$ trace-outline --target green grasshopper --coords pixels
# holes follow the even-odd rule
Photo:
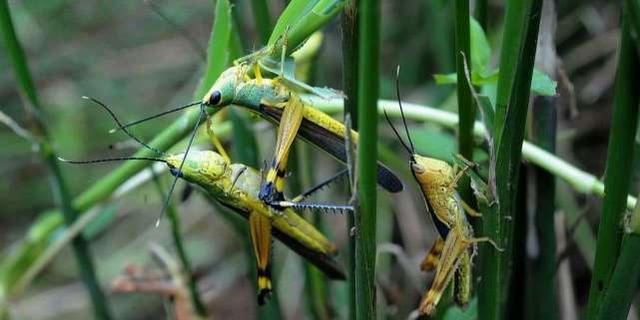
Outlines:
[[[488,242],[501,251],[494,241],[487,237],[474,238],[474,232],[464,212],[476,217],[482,216],[465,203],[456,191],[457,182],[472,164],[468,164],[460,170],[441,160],[422,156],[417,154],[409,133],[401,102],[398,82],[396,78],[396,92],[402,119],[408,141],[408,145],[393,125],[385,109],[384,114],[395,135],[410,155],[409,160],[411,171],[422,192],[428,210],[439,234],[437,241],[421,263],[421,267],[424,271],[435,269],[435,275],[429,290],[423,297],[419,307],[419,314],[429,317],[433,315],[445,289],[457,272],[455,301],[462,306],[466,305],[470,298],[472,281],[471,266],[472,257],[476,244],[482,242]]]
[[[61,160],[65,162],[76,164],[137,160],[160,162],[165,163],[176,178],[181,178],[200,187],[210,196],[236,213],[249,220],[251,239],[258,270],[258,303],[264,304],[271,291],[270,264],[270,255],[272,234],[293,250],[312,263],[332,279],[345,279],[345,273],[334,258],[337,248],[311,224],[304,219],[292,208],[284,208],[279,211],[274,210],[258,198],[259,188],[262,178],[259,172],[252,168],[238,163],[232,163],[225,157],[213,151],[204,151],[192,150],[188,155],[182,154],[168,155],[150,146],[136,137],[123,127],[117,117],[106,105],[95,99],[90,99],[105,109],[126,134],[146,148],[158,153],[161,157],[126,157],[79,161]],[[303,197],[309,195],[310,191],[295,199],[300,207],[306,206],[301,201]],[[332,206],[337,210],[351,210],[346,206]],[[322,184],[328,184],[330,179]],[[316,190],[321,186],[312,188]]]
[[[275,152],[264,182],[260,188],[259,198],[269,205],[279,209],[284,202],[283,192],[289,151],[296,136],[300,137],[332,155],[343,163],[348,159],[344,148],[345,142],[346,129],[343,123],[312,107],[282,82],[281,77],[273,78],[263,78],[257,63],[241,64],[229,68],[221,74],[217,80],[201,100],[119,127],[126,128],[153,118],[194,106],[201,106],[201,114],[205,114],[204,108],[218,110],[230,105],[237,105],[245,108],[274,123],[279,125]],[[388,169],[379,162],[378,167],[377,181],[382,187],[391,192],[400,192],[403,188],[402,182]],[[351,131],[351,139],[355,144],[358,140],[358,132]],[[249,78],[249,69],[253,66],[254,78]]]

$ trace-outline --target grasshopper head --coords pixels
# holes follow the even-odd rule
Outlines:
[[[206,150],[202,151],[196,150],[191,150],[184,161],[181,171],[179,169],[184,157],[184,154],[171,155],[166,158],[166,162],[172,175],[181,177],[190,182],[200,185],[210,184],[218,180],[225,175],[228,165],[224,158],[214,151]]]
[[[227,69],[221,74],[214,84],[204,96],[201,102],[207,107],[223,107],[231,103],[235,97],[238,80],[242,78],[243,68],[240,66],[236,66]]]
[[[453,168],[446,162],[436,159],[422,156],[415,154],[412,156],[411,167],[412,171],[416,179],[421,185],[442,186],[447,186],[452,182],[454,175]]]

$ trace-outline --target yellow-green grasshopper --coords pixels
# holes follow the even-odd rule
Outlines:
[[[285,208],[280,211],[274,210],[258,198],[259,189],[262,178],[259,172],[243,164],[231,163],[228,158],[213,151],[204,151],[192,150],[188,155],[182,154],[167,155],[143,142],[124,128],[124,132],[143,146],[159,154],[159,157],[127,157],[79,161],[61,160],[69,163],[82,164],[103,162],[137,160],[161,162],[167,165],[172,175],[178,178],[182,178],[200,187],[210,196],[225,206],[249,220],[251,237],[258,270],[258,303],[263,304],[271,291],[270,266],[270,255],[272,234],[293,250],[312,263],[332,279],[345,279],[345,273],[334,257],[337,251],[335,246],[311,224],[304,219],[292,208]],[[116,115],[105,105],[94,99],[90,99],[105,109],[121,128],[122,127]],[[349,210],[347,206],[336,206],[336,210]],[[304,207],[305,203],[300,203],[300,207]]]
[[[254,63],[250,65],[240,64],[229,68],[221,74],[202,100],[121,126],[125,128],[153,118],[186,108],[198,105],[202,108],[220,109],[230,105],[235,105],[243,107],[274,123],[279,124],[276,146],[273,159],[260,192],[260,198],[267,203],[276,207],[284,198],[282,194],[283,189],[289,151],[296,136],[300,137],[330,154],[344,163],[347,158],[344,146],[346,129],[343,123],[314,108],[282,82],[281,78],[263,78],[260,73],[258,65]],[[391,192],[400,192],[403,188],[402,182],[388,169],[383,164],[378,164],[377,180],[382,187]],[[356,131],[351,131],[352,142],[357,143],[358,135]],[[249,77],[249,72],[252,65],[254,78]]]
[[[426,316],[432,316],[443,292],[457,272],[455,301],[459,304],[464,305],[469,301],[471,290],[471,262],[476,243],[483,242],[489,242],[499,250],[498,246],[488,237],[474,237],[473,229],[467,219],[465,212],[473,216],[481,215],[464,203],[456,191],[456,186],[458,181],[469,167],[469,165],[460,170],[441,160],[422,156],[417,154],[409,133],[401,102],[398,84],[396,82],[396,92],[403,123],[408,141],[408,145],[393,125],[385,110],[384,114],[390,126],[402,145],[410,155],[409,159],[411,171],[422,192],[426,205],[438,232],[438,239],[421,264],[422,270],[429,270],[435,268],[435,275],[429,290],[423,297],[419,307],[419,314]]]

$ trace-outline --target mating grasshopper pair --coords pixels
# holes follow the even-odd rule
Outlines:
[[[345,128],[344,124],[306,104],[297,94],[281,83],[278,78],[272,79],[263,78],[258,68],[254,69],[255,78],[250,78],[247,65],[239,64],[224,71],[202,100],[125,125],[121,124],[109,108],[99,102],[118,123],[118,128],[146,147],[157,152],[162,158],[133,158],[103,159],[99,161],[81,161],[76,163],[98,162],[116,160],[147,160],[167,163],[175,177],[163,209],[165,210],[178,178],[183,178],[202,187],[213,197],[225,205],[247,216],[250,222],[251,237],[258,268],[258,301],[263,304],[271,289],[269,270],[269,261],[272,225],[275,234],[294,242],[292,248],[311,260],[318,259],[325,265],[315,264],[332,278],[345,277],[329,260],[328,254],[335,252],[335,248],[311,225],[298,216],[293,209],[314,206],[296,201],[285,201],[283,193],[289,151],[295,137],[299,136],[346,163],[345,136],[353,143],[357,143],[358,133]],[[231,104],[244,107],[270,121],[279,124],[276,148],[265,182],[253,169],[240,165],[231,165],[227,158],[212,152],[190,151],[196,130],[207,115],[207,109],[218,110]],[[147,145],[128,132],[127,127],[167,114],[193,106],[200,106],[200,114],[185,152],[179,155],[169,156]],[[403,187],[399,179],[383,165],[378,164],[378,182],[386,189],[392,192],[399,192]],[[343,210],[349,206],[321,206],[314,207]],[[305,253],[300,252],[299,248],[306,248]],[[334,266],[329,268],[326,264]]]
[[[126,157],[81,161],[62,160],[69,163],[82,164],[103,162],[136,160],[160,162],[165,163],[176,178],[182,178],[200,187],[210,196],[225,206],[249,220],[252,243],[258,269],[258,303],[263,304],[271,291],[270,266],[270,255],[272,234],[296,252],[312,263],[332,279],[345,279],[345,273],[333,256],[338,252],[335,246],[311,224],[304,219],[292,208],[286,208],[276,211],[258,198],[259,190],[262,177],[257,170],[243,164],[233,163],[222,152],[192,150],[188,155],[182,154],[168,155],[146,144],[128,131],[109,108],[98,100],[91,99],[107,111],[125,133],[144,147],[158,154],[158,157]],[[298,203],[311,193],[306,191],[292,203]],[[311,189],[315,190],[332,181],[330,179]],[[346,207],[334,206],[336,210],[344,210]]]
[[[435,269],[435,275],[429,289],[422,299],[419,308],[419,314],[428,317],[433,315],[444,291],[457,273],[454,300],[461,306],[466,305],[470,298],[472,282],[472,273],[471,266],[476,244],[482,242],[490,242],[497,250],[502,251],[494,241],[487,237],[475,237],[471,226],[465,214],[475,217],[481,217],[481,214],[474,210],[462,200],[456,190],[458,181],[473,164],[463,159],[466,166],[460,169],[445,162],[437,159],[422,156],[417,154],[409,133],[400,97],[398,79],[396,79],[396,90],[400,111],[408,142],[407,144],[393,125],[385,109],[384,114],[390,126],[402,145],[409,154],[409,162],[412,174],[419,185],[427,207],[438,233],[438,238],[423,260],[420,266],[423,271],[429,271]]]

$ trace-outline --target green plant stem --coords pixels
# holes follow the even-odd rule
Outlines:
[[[616,263],[615,268],[612,274],[609,287],[602,298],[602,304],[600,312],[597,319],[610,320],[622,320],[627,319],[632,301],[637,291],[637,285],[640,278],[640,260],[637,253],[640,252],[640,235],[634,234],[626,234],[623,238],[620,250],[620,255]]]
[[[71,203],[71,198],[57,159],[50,143],[45,124],[37,113],[41,108],[36,89],[27,65],[26,57],[17,37],[13,25],[7,1],[0,0],[0,31],[20,89],[27,103],[26,109],[29,116],[31,130],[33,135],[37,139],[38,149],[41,157],[51,173],[52,187],[55,201],[62,211],[65,223],[68,227],[74,223],[78,215]],[[106,297],[100,287],[92,260],[88,242],[80,235],[72,239],[72,246],[81,277],[89,293],[96,318],[101,319],[111,319],[111,314]]]
[[[522,156],[526,160],[562,179],[578,192],[595,195],[600,197],[604,197],[604,184],[595,176],[579,169],[556,156],[527,141],[522,142]],[[457,114],[428,106],[406,102],[402,102],[407,119],[418,121],[425,121],[453,129],[458,127],[459,119]],[[343,110],[343,99],[324,99],[305,95],[305,99],[316,109],[329,113],[337,113]],[[391,117],[401,117],[397,101],[380,99],[378,103],[378,114],[382,115],[383,108]],[[478,138],[485,137],[485,126],[477,121],[474,126],[474,135]],[[633,209],[637,201],[635,197],[628,195],[627,200],[627,209]]]
[[[475,106],[469,86],[469,82],[465,80],[465,60],[471,61],[470,42],[469,9],[469,0],[455,0],[455,41],[456,47],[455,54],[457,78],[457,94],[458,102],[459,124],[458,146],[460,154],[467,159],[472,160],[474,145],[473,127],[475,120]],[[471,69],[468,73],[471,74]]]
[[[181,264],[181,272],[186,281],[190,296],[193,308],[198,315],[202,317],[207,317],[207,311],[205,305],[202,301],[198,292],[196,279],[195,279],[192,267],[182,240],[181,227],[181,222],[175,206],[173,202],[170,202],[167,208],[167,216],[170,222],[170,230],[175,249]],[[156,173],[151,169],[152,176],[160,197],[164,201],[166,196],[164,192],[165,188]]]
[[[473,162],[473,152],[475,145],[473,130],[476,114],[476,108],[469,83],[466,79],[466,73],[471,74],[471,65],[464,61],[471,61],[470,38],[470,31],[469,0],[455,0],[455,55],[457,79],[458,79],[456,88],[458,103],[459,124],[458,137],[458,150],[461,156]],[[459,182],[459,192],[463,200],[474,207],[476,207],[472,191],[470,185],[470,180],[467,176],[463,176]],[[479,221],[472,221],[474,229],[479,229]],[[465,67],[470,69],[465,71]]]
[[[529,181],[528,187],[534,188],[532,203],[535,205],[534,212],[533,226],[525,229],[536,234],[527,236],[536,240],[537,254],[533,256],[527,255],[530,260],[527,265],[530,270],[526,271],[527,279],[527,301],[526,316],[530,319],[556,319],[556,301],[554,285],[556,266],[556,244],[554,224],[556,185],[554,176],[541,168],[531,167],[528,173]],[[556,97],[537,97],[534,102],[532,112],[533,117],[531,135],[533,141],[546,150],[553,153],[555,149],[556,133]]]
[[[637,284],[640,278],[640,260],[637,253],[640,252],[640,236],[638,233],[638,229],[640,221],[640,206],[636,206],[629,220],[629,224],[626,232],[634,232],[625,234],[623,238],[619,256],[616,262],[615,268],[612,275],[610,284],[602,299],[602,308],[598,318],[601,319],[627,319],[629,312],[631,303],[637,290]]]
[[[596,319],[602,315],[601,310],[603,294],[608,290],[611,278],[620,249],[621,239],[620,227],[625,207],[625,200],[630,184],[633,157],[631,151],[634,147],[638,113],[638,106],[640,96],[636,87],[638,73],[640,69],[636,48],[630,33],[630,25],[629,16],[625,13],[623,17],[619,61],[616,81],[613,116],[609,141],[605,182],[606,193],[604,197],[603,207],[597,234],[597,240],[596,253],[587,309],[587,319]]]
[[[269,39],[271,33],[272,27],[271,20],[266,0],[252,0],[251,5],[253,13],[255,20],[255,26],[257,30],[260,37],[260,44],[266,44]]]
[[[343,113],[346,118],[347,114],[351,120],[352,129],[358,130],[358,95],[357,91],[358,67],[358,13],[356,4],[356,0],[348,0],[346,4],[341,18],[342,30],[342,48],[343,60],[342,76],[343,88],[345,95]],[[349,319],[355,319],[355,268],[356,264],[355,251],[355,241],[348,241],[347,261],[348,275],[347,279],[349,314]],[[351,240],[350,232],[355,226],[355,215],[347,215],[347,232]]]
[[[487,246],[483,247],[481,263],[482,279],[479,292],[479,319],[501,319],[505,316],[504,312],[510,286],[511,269],[509,265],[511,257],[514,221],[523,219],[514,216],[518,213],[516,201],[522,146],[524,138],[529,99],[531,79],[535,57],[542,4],[542,0],[514,0],[508,2],[499,76],[495,128],[496,147],[495,164],[495,180],[498,199],[498,214],[486,215],[483,220],[483,235],[493,239],[505,251],[501,252]],[[515,52],[516,56],[504,56]]]
[[[358,77],[358,121],[360,137],[357,153],[358,208],[355,219],[355,246],[356,254],[355,285],[356,319],[375,319],[376,311],[375,278],[376,248],[376,173],[377,143],[378,134],[377,129],[378,119],[375,107],[378,97],[379,75],[379,29],[380,13],[379,0],[358,0],[358,30],[359,34],[358,49],[359,64]]]
[[[494,131],[493,135],[495,139],[496,146],[500,145],[499,139],[504,126],[513,86],[516,79],[516,71],[521,53],[521,46],[526,28],[527,14],[531,5],[531,0],[522,1],[516,0],[511,0],[506,2],[506,8],[503,41],[500,54],[499,77],[497,87],[496,104],[495,108]]]

